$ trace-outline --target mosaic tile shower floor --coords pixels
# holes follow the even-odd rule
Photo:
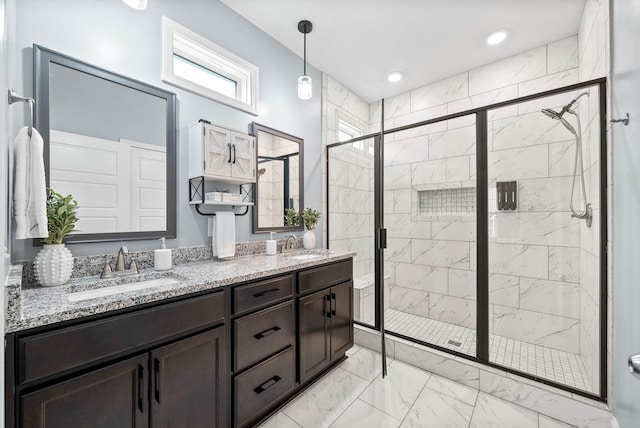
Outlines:
[[[569,353],[496,335],[490,335],[490,359],[497,364],[557,382],[575,388],[593,392],[585,367],[579,355]],[[395,310],[391,308],[385,312],[385,329],[425,342],[470,355],[475,355],[476,341],[476,330]]]

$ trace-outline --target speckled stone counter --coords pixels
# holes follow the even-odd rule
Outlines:
[[[27,286],[20,288],[17,284],[22,272],[17,266],[9,274],[13,281],[7,289],[6,333],[9,333],[133,306],[248,281],[346,259],[353,257],[354,253],[341,251],[315,250],[319,257],[305,260],[295,260],[292,256],[308,253],[304,251],[273,256],[255,255],[233,258],[229,260],[213,260],[188,263],[175,266],[169,271],[159,272],[149,269],[143,269],[137,277],[118,278],[102,280],[97,276],[74,278],[65,285],[56,287]],[[157,286],[140,290],[75,302],[71,302],[68,298],[69,293],[116,285],[120,283],[152,279],[170,277],[179,280],[177,284]]]

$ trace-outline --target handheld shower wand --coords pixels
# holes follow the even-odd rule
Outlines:
[[[589,96],[589,92],[584,92],[580,94],[568,104],[562,108],[560,112],[549,109],[543,109],[542,113],[551,118],[559,121],[576,137],[576,147],[573,176],[570,200],[570,208],[572,217],[586,220],[587,227],[591,227],[592,221],[592,208],[587,199],[582,152],[582,140],[580,119],[578,114],[572,109],[573,105],[583,96]],[[582,196],[585,203],[585,207],[583,211],[576,211],[573,205],[575,188],[575,184],[578,172],[578,163],[580,166],[580,177]],[[572,114],[576,118],[577,126],[577,131],[565,118],[561,117],[566,113]]]

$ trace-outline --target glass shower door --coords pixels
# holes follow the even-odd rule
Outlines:
[[[387,234],[387,247],[384,251],[385,330],[409,339],[472,356],[476,355],[476,186],[476,139],[475,114],[386,134],[384,140],[383,219]]]
[[[600,393],[600,303],[601,260],[600,245],[600,183],[601,169],[599,93],[597,85],[577,91],[573,91],[488,111],[488,241],[490,362],[553,382],[592,393]]]
[[[374,204],[374,145],[373,138],[350,143],[328,146],[328,244],[330,249],[354,251],[356,254],[353,265],[354,287],[354,321],[373,326],[375,322],[375,297],[374,218],[373,214]]]

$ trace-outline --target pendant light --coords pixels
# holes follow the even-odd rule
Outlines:
[[[303,20],[298,23],[298,29],[304,36],[304,54],[303,65],[304,63],[303,75],[298,78],[298,98],[302,100],[309,100],[312,96],[312,81],[311,77],[307,75],[306,70],[306,35],[312,31],[312,23],[307,20]]]

